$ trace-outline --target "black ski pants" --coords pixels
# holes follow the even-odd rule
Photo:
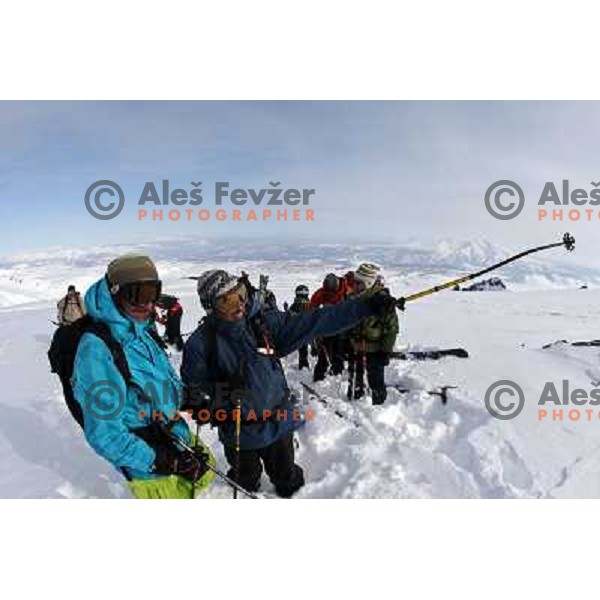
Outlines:
[[[267,447],[253,450],[241,450],[239,454],[239,475],[236,474],[236,467],[237,453],[234,447],[229,445],[224,446],[226,458],[231,467],[227,475],[249,491],[256,492],[259,488],[263,465],[268,476],[275,487],[277,493],[280,497],[289,498],[304,485],[304,476],[302,468],[295,463],[295,456],[293,434],[288,434]]]
[[[355,352],[349,362],[349,377],[350,381],[349,392],[349,400],[352,394],[355,399],[362,397],[364,394],[364,376],[366,371],[368,385],[372,393],[373,404],[383,404],[387,397],[387,391],[385,383],[385,367],[389,361],[387,353],[381,352]]]

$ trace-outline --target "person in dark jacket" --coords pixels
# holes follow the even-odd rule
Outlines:
[[[181,369],[182,380],[186,386],[190,405],[200,407],[207,397],[211,408],[219,406],[228,417],[217,420],[220,439],[224,446],[225,455],[232,468],[228,474],[248,490],[255,491],[259,488],[263,465],[279,496],[290,497],[304,484],[303,469],[295,463],[293,434],[304,422],[303,415],[289,389],[280,359],[306,344],[317,336],[329,336],[358,324],[364,318],[390,309],[394,301],[389,295],[378,294],[366,300],[360,299],[314,310],[294,316],[265,306],[258,293],[248,297],[247,286],[236,277],[222,270],[211,270],[198,277],[198,294],[207,316],[185,344]]]
[[[165,333],[164,338],[166,343],[170,345],[174,345],[178,351],[182,351],[183,347],[183,339],[181,333],[181,324],[183,313],[183,308],[178,298],[165,294],[160,296],[156,304],[157,312],[156,321],[165,327]]]
[[[295,296],[294,301],[288,310],[290,314],[295,315],[302,314],[311,310],[309,296],[309,288],[305,285],[298,285],[295,289]],[[310,366],[308,358],[308,343],[299,348],[298,352],[299,356],[299,360],[298,367],[301,371],[303,368],[310,369]]]

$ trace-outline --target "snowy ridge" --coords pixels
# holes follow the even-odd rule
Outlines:
[[[37,252],[24,253],[0,259],[0,308],[35,303],[46,303],[61,295],[68,284],[73,283],[83,290],[100,277],[111,259],[125,252],[147,252],[158,262],[163,279],[169,282],[218,266],[240,273],[242,269],[255,273],[282,274],[281,261],[285,256],[286,272],[294,276],[278,282],[276,277],[272,277],[273,286],[287,296],[294,277],[303,279],[315,287],[327,271],[343,273],[365,260],[377,262],[382,265],[389,284],[397,285],[400,293],[411,291],[477,270],[506,258],[510,254],[487,241],[454,242],[445,239],[426,249],[415,245],[371,245],[315,244],[298,245],[267,243],[239,243],[235,245],[194,239],[157,240],[146,244],[124,244],[109,246],[96,246],[84,249],[59,247]],[[577,288],[584,283],[591,287],[600,285],[600,271],[557,261],[561,251],[557,250],[542,257],[530,257],[497,271],[510,289]]]

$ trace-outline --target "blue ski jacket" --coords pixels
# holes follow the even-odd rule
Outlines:
[[[259,310],[258,302],[249,301],[250,306],[246,317],[237,323],[227,322],[217,319],[214,313],[206,317],[185,344],[181,369],[182,381],[191,389],[199,390],[210,397],[212,408],[219,406],[228,411],[236,407],[235,390],[225,388],[222,383],[237,380],[243,382],[243,393],[237,395],[241,400],[241,421],[240,448],[245,449],[265,448],[303,424],[305,419],[298,419],[294,409],[300,410],[289,390],[284,372],[277,357],[260,352],[258,348],[263,345],[251,323]],[[278,357],[286,356],[317,337],[328,337],[350,328],[372,314],[371,308],[362,300],[357,299],[332,306],[327,306],[296,315],[274,309],[265,309],[262,318]],[[218,423],[220,440],[225,444],[234,444],[235,427],[232,419]],[[214,328],[214,346],[210,347],[208,328]],[[216,356],[211,358],[207,354],[216,349]]]
[[[109,350],[102,340],[90,333],[85,333],[80,340],[76,354],[72,382],[74,394],[83,411],[85,437],[95,451],[133,479],[145,479],[155,477],[151,472],[156,452],[144,441],[132,432],[159,419],[165,423],[172,421],[172,433],[188,443],[191,437],[187,424],[178,413],[182,400],[182,383],[164,351],[150,335],[149,330],[155,326],[150,320],[140,323],[123,314],[116,306],[104,278],[90,287],[85,296],[85,304],[90,316],[106,324],[117,342],[122,346],[132,377],[134,385],[128,387],[116,365]]]

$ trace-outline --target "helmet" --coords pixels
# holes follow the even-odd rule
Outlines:
[[[309,290],[307,286],[302,284],[298,285],[295,289],[295,296],[298,298],[305,299],[303,298],[308,299],[309,295]]]
[[[111,295],[119,299],[124,299],[133,304],[145,304],[149,302],[156,302],[160,295],[162,285],[155,264],[148,256],[137,254],[125,254],[113,260],[108,266],[106,274]]]
[[[326,276],[323,282],[323,291],[330,293],[335,293],[339,290],[340,284],[339,279],[334,273],[330,273],[326,275]]]
[[[124,254],[111,262],[108,266],[106,275],[111,289],[111,293],[116,294],[119,289],[128,284],[144,282],[159,282],[158,272],[155,265],[151,259],[147,256],[139,254]]]

